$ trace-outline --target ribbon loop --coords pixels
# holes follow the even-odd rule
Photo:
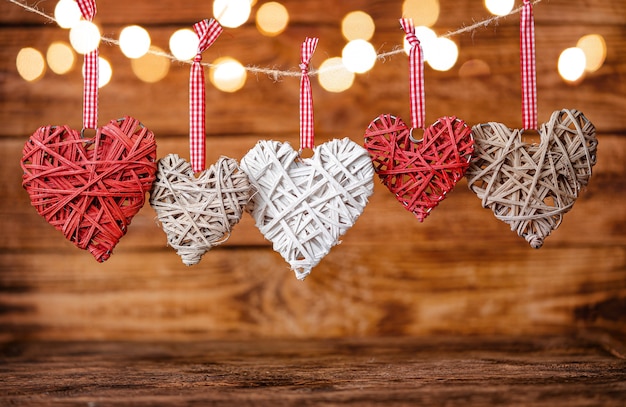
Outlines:
[[[522,114],[523,128],[537,130],[537,102],[536,79],[535,40],[533,11],[530,0],[524,0],[520,18],[520,50],[521,72],[522,94]]]
[[[204,69],[201,64],[202,56],[202,52],[209,48],[217,39],[223,30],[220,24],[214,19],[209,20],[205,19],[192,26],[199,39],[197,53],[190,68],[190,99],[189,103],[190,107],[190,158],[193,170],[196,172],[203,171],[205,168],[205,115],[206,110]]]
[[[98,102],[99,57],[99,56],[98,48],[84,55],[84,68],[83,107],[83,129],[95,129],[97,126]],[[96,13],[96,4],[95,0],[76,0],[83,18],[88,21],[92,21]]]
[[[410,18],[401,18],[400,21],[401,26],[405,33],[410,46],[409,58],[410,68],[410,101],[412,125],[413,128],[419,128],[423,129],[425,125],[425,103],[424,80],[424,60],[423,51],[420,42],[415,33],[414,21]]]
[[[301,47],[301,61],[299,66],[302,71],[300,89],[300,149],[309,148],[314,148],[314,119],[312,93],[309,75],[309,66],[310,60],[318,44],[318,38],[311,38],[307,37]]]

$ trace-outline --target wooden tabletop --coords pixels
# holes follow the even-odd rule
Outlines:
[[[171,342],[11,342],[1,346],[0,361],[0,405],[78,405],[82,406],[213,405],[360,405],[478,406],[489,405],[563,406],[623,406],[626,399],[626,359],[616,350],[588,340],[559,337],[525,339],[459,337],[455,338],[350,339],[330,340]]]

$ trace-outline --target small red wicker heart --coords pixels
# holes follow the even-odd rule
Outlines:
[[[380,116],[371,122],[366,131],[364,144],[370,155],[375,169],[384,185],[394,194],[399,202],[422,222],[464,175],[469,165],[473,150],[473,139],[470,128],[461,120],[454,117],[442,117],[426,129],[421,140],[415,141],[411,135],[411,129],[399,118],[387,114]]]
[[[153,133],[131,116],[115,120],[96,130],[94,138],[83,138],[79,132],[67,126],[45,126],[38,129],[25,144],[21,164],[24,171],[22,184],[30,196],[31,203],[44,218],[80,249],[88,249],[98,262],[107,260],[118,241],[126,232],[132,218],[144,204],[146,192],[150,190],[155,177],[156,146]]]

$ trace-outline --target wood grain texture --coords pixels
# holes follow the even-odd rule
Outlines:
[[[515,340],[489,337],[481,339],[474,338],[425,340],[421,339],[333,340],[193,342],[174,343],[90,342],[43,342],[6,344],[0,350],[3,379],[0,383],[0,404],[16,406],[62,405],[67,406],[175,405],[180,406],[213,405],[261,406],[355,405],[360,406],[380,405],[391,406],[411,405],[430,406],[456,405],[473,406],[496,405],[553,406],[622,406],[626,393],[626,361],[611,356],[592,342],[556,337]]]
[[[298,282],[280,256],[272,251],[247,214],[224,245],[209,252],[196,267],[184,267],[156,224],[154,212],[147,204],[134,219],[110,260],[101,265],[72,245],[35,213],[21,184],[20,156],[23,144],[38,126],[52,124],[81,125],[82,80],[78,63],[68,75],[58,76],[48,71],[39,82],[27,83],[16,74],[15,57],[21,47],[32,46],[44,52],[52,41],[67,40],[67,32],[7,2],[0,2],[0,275],[0,340],[195,340],[269,338],[322,338],[396,336],[434,337],[441,334],[462,336],[504,335],[512,337],[585,333],[626,343],[626,136],[626,12],[626,3],[619,1],[549,0],[536,7],[539,122],[558,108],[580,108],[597,127],[599,139],[598,162],[588,187],[541,250],[535,251],[480,204],[463,180],[421,225],[378,183],[364,214],[305,282]],[[454,114],[471,124],[497,120],[513,127],[521,125],[517,16],[511,16],[489,27],[454,37],[461,50],[458,64],[447,73],[426,69],[427,121]],[[362,9],[370,13],[378,25],[372,43],[382,52],[401,44],[402,33],[397,24],[402,2],[366,0],[304,2],[285,0],[292,21],[286,33],[273,39],[259,35],[252,21],[238,29],[228,29],[204,55],[205,63],[229,54],[245,64],[297,70],[300,43],[306,35],[321,37],[312,65],[319,66],[326,57],[339,55],[345,42],[340,33],[340,20],[347,11]],[[214,162],[221,154],[239,159],[260,139],[273,139],[298,144],[298,79],[250,75],[242,91],[229,95],[207,85],[207,163]],[[141,120],[156,134],[159,158],[173,152],[188,158],[188,64],[172,63],[167,78],[156,84],[144,84],[135,77],[128,61],[115,46],[103,45],[100,52],[113,64],[114,78],[100,93],[100,123],[128,114]],[[390,113],[409,118],[407,59],[397,54],[356,78],[353,88],[339,95],[326,92],[313,80],[317,143],[343,136],[360,143],[368,123],[379,114]],[[211,17],[210,2],[125,2],[115,0],[99,5],[98,20],[106,36],[115,37],[124,25],[135,23],[146,25],[155,44],[165,49],[174,30],[193,24],[201,13]],[[564,84],[555,70],[559,53],[588,33],[601,33],[609,46],[605,65],[576,86]],[[442,1],[438,34],[489,17],[481,1]],[[462,64],[479,58],[490,66],[489,75],[459,76]],[[38,7],[51,14],[54,2],[41,2]]]

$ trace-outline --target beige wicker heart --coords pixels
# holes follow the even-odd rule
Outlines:
[[[227,240],[233,226],[239,222],[250,196],[250,187],[247,176],[239,168],[236,160],[223,156],[213,165],[196,177],[189,163],[175,154],[171,154],[159,160],[156,177],[151,193],[150,202],[167,237],[168,244],[173,247],[186,265],[193,265],[199,262],[204,253]]]
[[[505,222],[534,248],[540,248],[548,235],[560,225],[564,214],[571,209],[581,189],[587,185],[596,161],[597,141],[593,124],[579,111],[564,109],[553,113],[549,121],[540,126],[540,144],[528,144],[521,140],[522,129],[513,130],[500,123],[488,123],[474,126],[475,149],[474,158],[466,173],[469,188],[482,200],[482,206],[491,208],[497,218]]]
[[[242,158],[241,167],[247,174],[256,192],[251,199],[250,212],[263,235],[273,243],[273,247],[290,265],[299,280],[304,279],[339,240],[342,235],[352,226],[363,211],[373,191],[373,180],[374,170],[368,154],[364,148],[348,139],[331,140],[316,147],[312,158],[300,158],[298,153],[289,144],[272,141],[261,141]]]

